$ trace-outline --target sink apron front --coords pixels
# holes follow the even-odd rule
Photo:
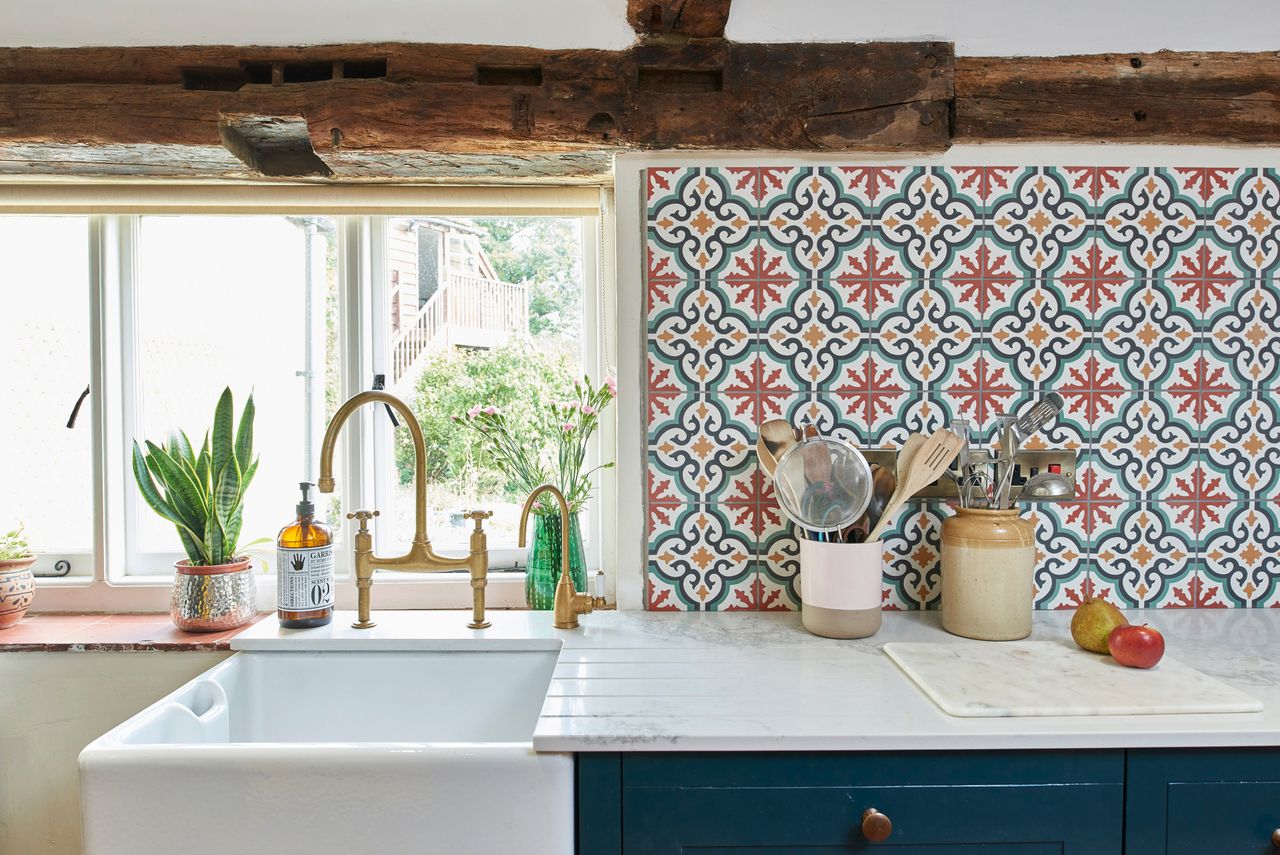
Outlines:
[[[533,752],[531,737],[558,653],[554,649],[513,652],[238,653],[89,745],[80,757],[86,855],[224,855],[228,852],[269,855],[318,855],[522,852],[537,855],[571,855],[574,844],[574,767],[572,755]]]

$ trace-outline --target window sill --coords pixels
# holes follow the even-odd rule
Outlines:
[[[29,614],[16,625],[0,633],[0,652],[65,652],[226,651],[230,650],[230,639],[247,627],[212,633],[188,633],[175,628],[167,614]],[[251,621],[250,625],[266,616],[258,615]]]
[[[30,614],[49,613],[164,613],[167,617],[172,576],[137,575],[106,581],[77,577],[37,580],[37,589]],[[470,608],[472,597],[469,576],[464,573],[379,573],[376,577],[371,599],[373,609],[447,609]],[[524,572],[491,572],[486,589],[486,606],[495,609],[523,609],[525,605]],[[340,610],[356,609],[356,588],[349,576],[337,579],[336,605]],[[273,608],[276,596],[276,578],[265,574],[257,577],[257,601],[260,608]],[[5,643],[4,635],[0,635],[0,647]]]

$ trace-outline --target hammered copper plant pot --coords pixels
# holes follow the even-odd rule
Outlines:
[[[195,632],[212,632],[229,630],[243,625],[252,619],[256,612],[256,583],[249,559],[244,558],[232,563],[214,566],[195,566],[185,559],[176,563],[170,610],[172,620],[180,630]]]
[[[35,557],[9,560],[0,560],[0,631],[18,623],[23,617],[33,601],[35,586],[34,577],[30,569]]]

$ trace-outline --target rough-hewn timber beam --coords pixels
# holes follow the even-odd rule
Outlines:
[[[1164,51],[1155,53],[1022,58],[959,57],[956,61],[955,141],[1033,141],[1040,140],[1223,144],[1276,144],[1280,139],[1280,53],[1209,53]]]
[[[799,44],[741,44],[710,40],[679,44],[645,43],[622,52],[455,45],[352,45],[308,48],[253,48],[13,49],[0,52],[0,172],[76,171],[62,162],[71,150],[82,164],[88,150],[144,148],[153,156],[167,152],[166,170],[196,174],[235,174],[220,156],[206,167],[200,158],[226,138],[224,116],[301,117],[316,156],[338,177],[420,176],[424,158],[437,153],[473,172],[469,159],[541,157],[543,169],[562,159],[568,173],[597,168],[610,151],[638,148],[693,148],[825,150],[874,149],[939,150],[948,146],[953,56],[947,43]]]
[[[329,176],[333,172],[315,153],[312,147],[306,122],[301,116],[292,117],[223,115],[219,123],[219,133],[224,147],[246,165],[266,176]]]
[[[627,0],[628,20],[640,37],[682,36],[690,38],[721,38],[724,34],[732,0]]]
[[[955,58],[946,43],[757,45],[695,39],[682,44],[651,40],[624,51],[549,51],[515,47],[385,44],[295,48],[0,49],[0,173],[120,175],[325,175],[340,178],[598,180],[608,173],[611,154],[627,149],[938,150],[958,141],[1087,141],[1273,144],[1280,138],[1280,53],[1174,53],[1036,58]]]

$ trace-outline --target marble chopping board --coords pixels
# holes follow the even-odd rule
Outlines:
[[[998,717],[1230,713],[1260,712],[1263,707],[1259,700],[1168,656],[1151,670],[1124,668],[1108,657],[1088,653],[1067,642],[1013,642],[885,643],[884,652],[943,712],[956,717]]]

